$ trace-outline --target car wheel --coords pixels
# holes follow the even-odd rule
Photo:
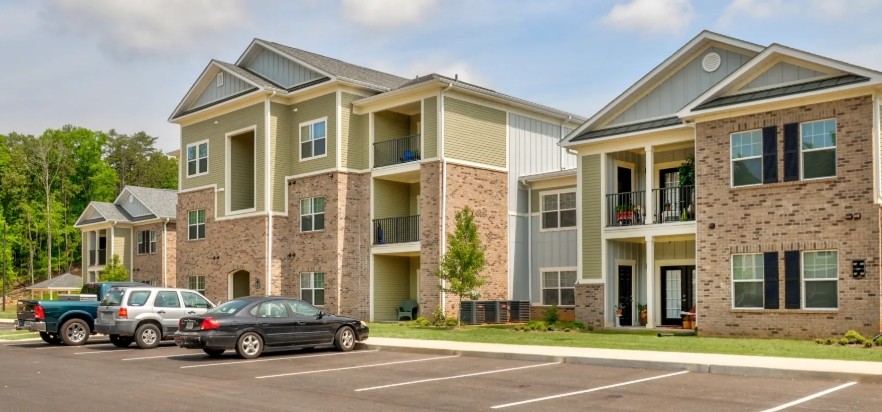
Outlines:
[[[263,347],[263,341],[259,334],[252,332],[247,332],[239,338],[236,346],[236,350],[239,356],[245,359],[250,359],[257,358],[262,353]]]
[[[336,334],[334,343],[337,350],[342,351],[350,351],[354,348],[355,344],[355,335],[352,327],[344,326],[339,329]]]
[[[135,340],[138,346],[143,349],[151,349],[157,347],[161,339],[161,333],[159,329],[155,324],[147,323],[137,327],[135,334]]]
[[[207,348],[203,348],[204,352],[211,357],[219,357],[226,351],[223,349]]]
[[[128,347],[132,343],[134,339],[131,337],[123,337],[115,334],[110,336],[110,341],[114,346],[122,348]]]
[[[61,338],[66,345],[75,346],[85,344],[89,337],[90,333],[88,324],[84,321],[80,319],[70,319],[63,324],[60,331]]]
[[[49,344],[56,345],[62,343],[62,339],[56,334],[50,334],[46,332],[39,332],[41,339],[45,342]]]

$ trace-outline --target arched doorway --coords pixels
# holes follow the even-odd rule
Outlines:
[[[250,295],[250,272],[243,270],[239,270],[230,274],[229,283],[229,298],[233,299],[238,297],[242,297]]]

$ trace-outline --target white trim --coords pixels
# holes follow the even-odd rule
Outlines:
[[[336,126],[335,124],[336,130],[336,148],[335,152],[336,156],[336,167],[341,169],[342,165],[342,96],[342,92],[338,89],[336,92]]]
[[[254,210],[253,212],[228,215],[230,216],[215,217],[215,221],[223,221],[239,219],[244,218],[255,217],[266,216],[266,213],[262,211],[258,212]]]
[[[837,156],[839,152],[838,149],[838,128],[839,124],[836,117],[828,118],[801,122],[797,123],[799,128],[798,132],[799,162],[799,175],[800,181],[811,181],[834,178],[837,177]],[[804,178],[804,167],[805,163],[804,154],[806,151],[803,147],[803,125],[810,123],[819,123],[828,121],[833,120],[835,126],[834,131],[836,135],[834,145],[821,148],[811,149],[806,150],[810,153],[827,150],[834,150],[834,174],[829,176],[822,176],[814,178]]]
[[[222,87],[224,84],[224,71],[219,71],[216,75],[216,87]]]
[[[558,281],[558,287],[553,289],[558,289],[558,300],[560,301],[561,297],[560,292],[564,287],[560,282],[560,273],[564,271],[575,271],[576,282],[572,286],[574,297],[574,305],[567,305],[559,303],[556,305],[559,307],[565,307],[567,308],[575,306],[575,285],[579,284],[579,275],[577,267],[568,266],[566,267],[539,267],[538,270],[539,280],[539,306],[550,306],[553,304],[548,304],[544,302],[544,297],[543,290],[545,289],[543,275],[546,273],[557,273]]]
[[[298,220],[297,218],[298,233],[315,233],[324,231],[324,227],[321,229],[315,229],[315,222],[314,217],[318,214],[314,212],[315,204],[315,199],[322,198],[323,208],[322,214],[324,223],[325,210],[327,209],[327,202],[325,196],[313,196],[311,197],[306,197],[298,199]],[[313,217],[312,224],[312,230],[303,231],[302,226],[302,220],[304,216],[308,216]],[[307,200],[311,202],[310,209],[311,213],[304,215],[302,205],[303,200]]]
[[[373,170],[374,166],[374,141],[375,135],[374,130],[375,124],[374,118],[375,112],[368,113],[368,127],[369,131],[368,136],[369,141],[368,144],[369,165],[369,170]]]
[[[194,241],[205,240],[207,236],[207,214],[205,208],[199,208],[195,209],[188,209],[186,212],[186,226],[187,234],[185,240],[188,241]],[[189,220],[189,216],[190,212],[197,212],[197,222],[198,220],[198,213],[200,210],[203,211],[204,220],[201,224],[203,227],[204,237],[200,238],[190,238],[190,228],[191,224]],[[192,225],[197,227],[197,237],[198,235],[198,227],[199,223],[198,222]]]
[[[272,256],[273,254],[273,228],[274,230],[272,215],[272,185],[271,174],[273,162],[271,147],[272,142],[271,117],[272,102],[270,101],[276,92],[274,92],[267,97],[264,103],[264,132],[265,136],[264,149],[264,209],[267,215],[266,226],[266,247],[265,270],[265,295],[269,297],[272,293],[272,271],[274,264]],[[257,164],[256,157],[254,161],[255,169],[254,173],[255,177],[254,187],[257,187]],[[256,131],[255,134],[255,156],[257,152],[256,139]],[[256,193],[255,194],[255,208],[257,204]]]
[[[375,266],[374,258],[374,254],[370,252],[369,257],[369,321],[374,322],[374,316],[375,299],[374,295],[375,283],[374,264]]]
[[[612,292],[612,296],[617,305],[617,301],[619,294],[619,267],[623,266],[627,266],[631,268],[631,300],[631,312],[632,326],[635,319],[639,320],[639,314],[637,310],[637,302],[634,301],[640,299],[637,295],[637,264],[636,260],[630,259],[615,259],[614,264],[616,268],[615,280],[610,288]],[[612,323],[619,327],[623,326],[616,321],[615,310],[614,308],[608,312],[612,317]],[[647,295],[651,292],[647,290]]]
[[[760,128],[729,133],[728,151],[729,153],[729,189],[762,186],[765,178],[763,161],[764,153],[763,147],[764,143],[762,129]],[[736,159],[732,159],[732,140],[736,134],[750,134],[754,132],[759,132],[761,150],[758,156],[747,157]],[[754,159],[760,159],[760,170],[761,174],[759,183],[752,184],[738,185],[734,185],[734,162],[737,161],[751,160]],[[777,137],[776,139],[776,154],[777,152]]]
[[[841,305],[839,297],[841,290],[841,286],[839,278],[839,257],[840,255],[838,250],[834,249],[822,249],[820,250],[804,250],[800,251],[800,264],[799,268],[800,272],[800,298],[801,309],[808,311],[839,311]],[[805,272],[805,253],[818,253],[820,252],[834,252],[836,255],[836,276],[833,278],[828,278],[807,280],[804,276]],[[826,308],[807,307],[806,292],[806,282],[812,282],[815,281],[819,281],[824,282],[835,281],[836,285],[836,293],[837,305],[836,307]]]
[[[183,154],[185,174],[186,178],[191,178],[206,175],[210,172],[210,148],[209,139],[206,139],[187,144]],[[190,176],[188,167],[189,161],[189,155],[188,157],[189,148],[195,146],[196,146],[196,156],[195,160],[196,164],[196,173],[191,175]],[[199,148],[202,144],[206,144],[206,172],[199,172]]]
[[[257,124],[246,127],[230,132],[225,133],[224,138],[225,149],[224,170],[224,201],[225,199],[224,212],[225,216],[247,213],[256,210],[257,203],[256,192],[252,197],[253,207],[234,211],[231,210],[231,194],[232,190],[227,190],[231,185],[231,138],[251,132],[252,132],[253,157],[252,161],[253,165],[253,188],[257,189]]]
[[[560,221],[560,212],[567,210],[574,210],[578,216],[580,210],[577,203],[574,209],[561,209],[560,204],[560,194],[569,193],[575,193],[576,189],[572,187],[570,188],[551,190],[538,190],[539,202],[539,209],[538,216],[540,216],[539,229],[539,233],[565,231],[572,230],[576,230],[578,223],[576,225],[563,227]],[[558,209],[556,211],[558,215],[558,227],[554,228],[545,228],[541,217],[546,211],[544,207],[543,197],[549,195],[558,195]]]
[[[425,97],[420,100],[420,115],[419,128],[418,132],[420,135],[420,158],[422,159],[425,153],[425,126],[424,128],[425,120]]]
[[[411,252],[419,252],[421,247],[420,240],[415,242],[397,243],[391,244],[375,245],[371,245],[371,254],[376,255],[392,255]]]
[[[730,310],[765,310],[765,278],[764,274],[765,266],[764,253],[735,253],[730,255],[730,269],[729,273],[730,281],[730,297],[731,301]],[[763,303],[760,307],[739,307],[735,306],[736,297],[735,296],[735,283],[754,283],[758,281],[763,287],[762,299]],[[763,264],[762,271],[759,279],[743,280],[734,280],[734,256],[760,256],[762,264]]]
[[[873,173],[873,198],[875,204],[879,204],[882,200],[879,196],[882,196],[882,164],[880,164],[880,158],[882,150],[880,139],[882,139],[880,131],[880,105],[879,94],[874,93],[872,97],[873,111],[872,149]]]
[[[329,150],[328,140],[328,127],[327,116],[300,123],[298,127],[297,151],[298,153],[299,162],[307,161],[326,157]],[[303,136],[301,135],[303,127],[310,126],[310,131],[309,142],[312,142],[312,151],[315,152],[315,141],[320,139],[313,139],[312,136],[313,125],[323,122],[325,123],[324,134],[325,146],[325,150],[323,154],[310,156],[304,158],[301,146],[301,144],[306,142],[302,141]]]
[[[463,160],[452,158],[446,158],[447,163],[450,163],[458,165],[465,166],[499,172],[508,172],[507,168],[489,165]]]
[[[214,190],[215,192],[219,190],[218,186],[215,182],[211,184],[203,185],[185,189],[180,189],[178,190],[178,194],[183,194],[193,192],[210,189]]]

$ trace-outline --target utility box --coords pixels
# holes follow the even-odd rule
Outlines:
[[[461,303],[460,314],[460,319],[463,323],[470,324],[481,324],[485,322],[485,315],[483,302],[473,301],[464,301]]]

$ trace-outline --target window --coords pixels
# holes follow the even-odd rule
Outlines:
[[[542,197],[541,211],[542,219],[542,229],[549,229],[566,228],[570,227],[575,228],[576,224],[576,196],[575,192],[561,192],[563,193],[543,194]]]
[[[802,277],[804,284],[804,307],[808,309],[833,309],[838,307],[838,257],[836,251],[813,251],[811,252],[803,252],[803,260]]]
[[[300,159],[302,160],[326,155],[326,120],[324,119],[300,124]]]
[[[831,177],[836,175],[836,119],[831,119],[809,122],[800,124],[802,168],[803,179]]]
[[[218,73],[216,77],[216,86],[219,87],[223,86],[224,82],[224,76],[223,72],[219,73]]]
[[[204,208],[199,210],[191,210],[188,214],[188,240],[196,240],[205,238],[205,212]]]
[[[159,291],[155,299],[154,307],[175,308],[180,308],[180,301],[178,295],[176,291]]]
[[[302,199],[300,202],[301,232],[319,231],[324,229],[324,218],[325,204],[323,196],[312,198]]]
[[[542,305],[575,305],[575,296],[576,270],[569,271],[546,271],[542,272]]]
[[[209,308],[210,306],[209,302],[205,298],[199,294],[193,292],[181,291],[182,299],[186,308]]]
[[[762,169],[763,139],[761,130],[753,130],[744,132],[734,133],[730,136],[732,179],[732,187],[760,184],[763,180]]]
[[[305,272],[300,274],[300,295],[302,300],[317,306],[324,305],[324,273],[312,272]]]
[[[738,308],[764,308],[764,265],[763,254],[746,254],[744,255],[732,255],[732,262],[733,300],[733,307]]]
[[[290,307],[296,316],[314,317],[318,315],[319,310],[313,306],[303,302],[299,300],[288,299],[287,301]]]
[[[205,293],[205,275],[198,275],[196,276],[189,276],[189,289],[199,292],[201,294]]]
[[[196,143],[187,146],[187,177],[199,176],[208,173],[208,144],[207,140],[202,142]]]
[[[127,306],[143,306],[147,301],[150,295],[150,291],[145,291],[135,291],[131,292],[129,297]]]
[[[264,302],[252,310],[252,314],[258,317],[269,318],[285,318],[289,316],[287,309],[285,306],[284,301],[280,300],[274,300],[270,301]]]
[[[137,236],[138,240],[138,254],[151,254],[156,253],[156,234],[155,230],[150,230],[148,231],[140,231]]]

